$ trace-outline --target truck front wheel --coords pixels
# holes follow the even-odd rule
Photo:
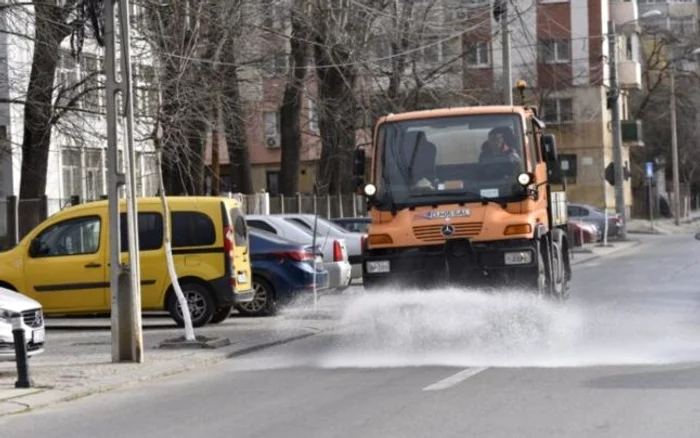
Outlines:
[[[536,265],[529,268],[520,268],[515,273],[515,286],[522,289],[526,292],[532,293],[540,297],[546,297],[548,286],[548,264],[545,263],[545,256],[548,256],[548,252],[542,242],[538,242],[536,246]]]

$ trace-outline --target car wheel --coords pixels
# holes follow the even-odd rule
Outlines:
[[[222,322],[226,320],[230,315],[232,309],[231,305],[217,309],[216,311],[215,311],[210,322],[210,323],[215,324],[221,323]]]
[[[270,283],[262,278],[254,276],[252,284],[254,292],[254,297],[252,301],[237,304],[237,310],[241,313],[248,316],[270,316],[276,314],[277,310],[277,306],[275,298],[275,293],[274,289]]]
[[[193,327],[202,327],[209,323],[212,319],[215,312],[215,303],[209,290],[205,287],[199,284],[190,282],[180,286],[187,301],[190,312]],[[174,292],[170,294],[168,309],[171,316],[179,327],[184,327],[184,320],[182,310],[176,295]]]

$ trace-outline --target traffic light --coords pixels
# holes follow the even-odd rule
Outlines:
[[[605,179],[610,185],[615,186],[615,167],[613,162],[610,162],[605,169],[604,175]],[[623,170],[624,180],[626,181],[630,179],[631,173],[627,162],[626,161]]]

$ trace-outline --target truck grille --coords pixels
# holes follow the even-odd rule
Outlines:
[[[23,321],[28,327],[34,328],[41,327],[43,323],[43,314],[41,309],[35,309],[22,312]]]
[[[428,242],[437,242],[446,240],[446,237],[442,233],[442,228],[445,224],[436,225],[416,226],[413,229],[414,234],[417,239]],[[454,226],[454,233],[448,238],[467,238],[477,236],[481,231],[483,224],[482,222],[475,222],[471,223],[450,224]]]

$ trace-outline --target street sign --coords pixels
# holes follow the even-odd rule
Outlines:
[[[646,177],[650,179],[653,178],[654,172],[654,163],[652,162],[646,162]]]

